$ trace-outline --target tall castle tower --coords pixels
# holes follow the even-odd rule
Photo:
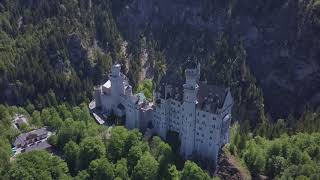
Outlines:
[[[111,75],[110,73],[109,77],[111,81],[112,86],[111,87],[112,101],[114,106],[117,106],[120,102],[120,95],[123,95],[124,93],[124,86],[123,82],[124,80],[122,76],[121,75],[121,66],[120,64],[116,64],[112,66]]]
[[[186,81],[184,85],[183,86],[184,90],[183,105],[183,114],[181,132],[181,152],[186,156],[184,157],[189,157],[193,152],[195,148],[195,131],[196,115],[197,95],[198,89],[199,87],[197,83],[198,79],[198,69],[186,69],[185,72]]]

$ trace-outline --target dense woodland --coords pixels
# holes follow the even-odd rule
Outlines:
[[[239,158],[243,165],[247,167],[253,177],[258,177],[258,175],[264,175],[270,179],[319,179],[320,173],[319,175],[320,165],[319,167],[320,149],[319,143],[320,133],[299,133],[290,136],[285,133],[281,134],[281,136],[271,140],[258,136],[242,135],[238,132],[238,128],[236,125],[233,130],[230,146],[226,148],[234,155]]]
[[[209,33],[191,34],[179,34],[179,28],[187,27],[165,26],[159,31],[165,32],[167,36],[158,37],[150,32],[144,32],[134,39],[126,40],[121,32],[129,30],[119,30],[115,18],[129,1],[107,0],[73,0],[41,0],[0,0],[0,95],[0,124],[0,179],[154,179],[210,179],[211,169],[190,161],[184,162],[178,155],[178,141],[165,142],[155,136],[151,141],[145,141],[142,134],[136,130],[130,132],[121,126],[110,129],[96,124],[90,115],[86,105],[92,97],[93,86],[100,84],[106,79],[112,63],[119,62],[123,64],[124,70],[136,92],[144,92],[147,98],[151,101],[153,89],[157,87],[165,74],[177,74],[179,78],[183,78],[184,66],[188,63],[179,61],[192,57],[202,64],[201,79],[216,84],[220,84],[231,88],[235,103],[233,111],[233,120],[238,122],[239,126],[235,126],[228,150],[242,162],[244,167],[248,169],[253,177],[263,175],[273,179],[306,179],[310,178],[319,179],[320,147],[320,109],[306,107],[303,113],[290,115],[281,119],[271,119],[265,111],[263,93],[248,65],[247,54],[242,41],[233,41],[228,33],[222,34],[216,39],[212,39]],[[53,156],[46,152],[32,152],[19,155],[14,161],[10,161],[12,140],[19,134],[43,126],[48,126],[56,133],[50,140],[56,151]],[[283,1],[271,1],[267,3],[260,1],[255,3],[234,1],[225,1],[235,13],[238,8],[244,8],[260,17],[279,6]],[[140,76],[142,68],[142,49],[146,49],[153,72],[153,80],[141,81]],[[30,120],[30,126],[23,127],[20,132],[11,127],[11,118],[16,113],[26,114]],[[309,6],[313,24],[319,28],[320,1],[312,1]],[[193,48],[181,47],[177,50],[174,43],[179,41],[192,42]],[[201,15],[205,19],[215,5],[210,1],[205,1],[207,9]],[[176,56],[178,64],[167,61],[166,56]]]
[[[81,1],[79,6],[78,1],[2,1],[0,5],[1,16],[0,17],[1,35],[0,47],[1,55],[0,74],[1,72],[0,91],[6,96],[1,96],[1,101],[11,104],[25,105],[32,102],[39,109],[46,106],[55,105],[59,102],[66,101],[76,105],[91,96],[92,87],[102,82],[113,61],[122,62],[121,56],[124,55],[120,51],[122,41],[112,17],[109,5],[110,1],[92,1],[92,11],[88,13],[87,8],[89,5],[87,1]],[[133,61],[130,78],[134,83],[138,77],[134,73],[139,72],[133,68],[138,68],[137,62]]]

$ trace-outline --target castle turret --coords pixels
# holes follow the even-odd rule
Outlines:
[[[184,90],[183,105],[183,114],[184,114],[182,130],[181,133],[182,133],[181,144],[181,151],[185,156],[187,158],[191,156],[195,148],[195,131],[196,115],[197,95],[198,89],[199,87],[197,83],[198,72],[197,69],[187,69],[185,72],[186,81],[184,85],[183,86]]]
[[[116,64],[112,66],[112,75],[111,73],[112,77],[119,77],[120,76],[121,66],[120,64]]]
[[[186,81],[184,85],[183,84],[184,92],[184,99],[183,97],[184,102],[193,103],[193,104],[197,104],[197,95],[198,87],[199,87],[197,83],[198,73],[199,72],[195,69],[188,69],[185,71],[185,75]]]
[[[124,95],[124,78],[120,71],[121,71],[121,66],[120,64],[116,64],[112,66],[112,68],[111,73],[109,79],[110,77],[111,83],[111,92],[112,96],[113,108],[115,108],[120,102],[120,96],[123,95]]]
[[[125,95],[130,97],[131,96],[133,95],[132,91],[132,87],[133,86],[129,85],[126,87],[125,94]]]

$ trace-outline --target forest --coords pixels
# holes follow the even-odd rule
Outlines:
[[[195,33],[185,25],[164,24],[157,30],[162,33],[157,34],[146,28],[131,39],[128,35],[132,29],[119,25],[118,19],[124,12],[124,8],[135,0],[71,0],[1,0],[0,5],[0,161],[0,179],[176,179],[187,179],[194,180],[218,178],[212,175],[212,169],[205,167],[195,159],[184,161],[178,154],[179,150],[177,141],[165,141],[155,136],[147,142],[138,130],[128,131],[119,122],[116,127],[98,126],[90,115],[87,105],[92,98],[93,87],[105,82],[112,63],[118,62],[123,65],[124,72],[134,86],[135,93],[142,92],[152,101],[152,91],[158,87],[162,78],[168,75],[172,78],[182,78],[187,59],[194,59],[200,62],[202,66],[201,80],[230,87],[235,101],[233,112],[233,132],[230,143],[225,147],[230,154],[238,159],[254,178],[263,176],[272,179],[320,179],[320,107],[306,105],[301,112],[284,112],[287,116],[272,118],[273,113],[266,110],[265,90],[264,92],[250,67],[249,54],[243,41],[233,39],[234,34],[230,32],[219,33],[215,39],[210,32],[202,31]],[[54,155],[44,151],[26,153],[19,155],[12,161],[12,142],[18,134],[45,126],[49,127],[56,134],[50,137],[50,142],[54,147]],[[280,8],[284,1],[255,2],[223,1],[229,9],[228,14],[232,17],[239,13],[239,9],[245,9],[248,14],[261,18]],[[320,22],[320,0],[305,1],[306,8],[300,11],[305,27],[300,30],[309,29],[319,32]],[[29,118],[29,125],[24,126],[19,130],[12,128],[11,122],[15,113],[24,114]],[[148,63],[152,72],[153,80],[141,80],[144,68],[144,50],[148,53]],[[205,20],[209,18],[218,1],[202,1],[207,5],[200,16]],[[144,23],[148,28],[151,23]],[[309,44],[317,45],[316,41]]]
[[[122,126],[98,126],[90,114],[86,104],[82,103],[80,106],[72,107],[66,104],[59,105],[55,107],[46,108],[39,111],[31,108],[27,109],[0,105],[0,145],[1,159],[0,168],[0,175],[1,179],[22,179],[26,180],[37,179],[74,179],[78,180],[101,179],[134,179],[138,180],[145,179],[185,179],[196,180],[211,179],[208,173],[192,161],[182,161],[177,148],[172,149],[170,145],[159,138],[155,136],[148,142],[138,130],[128,130]],[[52,155],[45,151],[35,151],[19,154],[12,162],[12,152],[10,143],[16,135],[20,133],[19,130],[13,128],[11,124],[11,118],[16,113],[23,114],[27,116],[29,120],[26,129],[20,130],[28,132],[32,128],[36,128],[46,126],[56,133],[49,138],[49,142],[55,147]]]

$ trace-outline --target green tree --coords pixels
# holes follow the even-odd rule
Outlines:
[[[273,179],[274,178],[282,172],[287,168],[287,163],[286,159],[280,156],[272,156],[268,161],[266,167],[266,174],[267,174],[269,178]]]
[[[140,84],[138,86],[136,92],[140,93],[141,91],[144,94],[148,101],[152,101],[153,97],[153,82],[150,80],[146,80],[144,81]]]
[[[156,180],[158,177],[159,164],[150,153],[147,152],[141,157],[137,164],[134,168],[132,175],[132,179],[135,180]]]
[[[128,162],[128,166],[129,172],[133,172],[132,171],[143,154],[143,153],[142,149],[140,145],[134,145],[136,146],[132,146],[129,151],[127,158]]]
[[[82,119],[82,111],[80,107],[73,107],[72,111],[73,119],[77,121],[81,121]]]
[[[128,130],[121,126],[113,128],[112,129],[111,134],[111,138],[108,145],[108,151],[109,155],[108,156],[111,160],[116,161],[120,159],[125,156],[125,148],[126,142],[128,135]]]
[[[301,163],[302,162],[302,158],[303,154],[298,148],[292,148],[292,152],[290,154],[289,159],[292,164],[296,164],[297,165]]]
[[[112,164],[105,158],[100,158],[102,159],[97,159],[91,162],[88,169],[88,172],[90,176],[90,179],[101,180],[112,180],[114,177],[114,168],[113,164]]]
[[[34,151],[25,153],[18,155],[16,160],[13,162],[12,167],[9,172],[10,179],[22,180],[45,179],[63,179],[67,178],[69,173],[68,168],[66,163],[58,157],[52,155],[44,151]]]
[[[85,130],[89,129],[88,128],[83,122],[69,120],[68,119],[58,131],[57,136],[58,145],[60,149],[63,149],[64,145],[71,140],[77,143],[80,143],[82,139],[84,139],[87,135]]]
[[[253,175],[257,175],[264,170],[266,161],[265,158],[264,154],[263,156],[263,151],[258,147],[257,146],[254,142],[251,141],[249,146],[247,150],[244,153],[244,159],[248,167]]]
[[[61,119],[67,120],[65,119],[71,118],[71,119],[73,118],[72,113],[71,111],[70,113],[70,110],[67,106],[66,104],[61,104],[63,105],[59,105],[57,108],[59,112],[61,117],[63,118]]]
[[[90,122],[91,118],[92,119],[89,111],[88,106],[86,103],[82,103],[80,106],[81,110],[81,116],[80,120],[86,122],[86,123]]]
[[[79,171],[77,175],[74,179],[77,180],[89,180],[90,179],[90,175],[88,174],[87,170],[81,170],[83,171]]]
[[[153,155],[157,160],[159,163],[159,174],[163,177],[167,176],[168,172],[168,166],[171,162],[173,158],[173,154],[170,145],[162,141],[159,137],[155,136],[156,137],[153,137],[151,144],[151,151]]]
[[[180,178],[180,174],[175,165],[170,165],[168,168],[168,175],[166,179],[171,180],[179,180]]]
[[[128,180],[129,178],[127,164],[127,160],[123,158],[119,160],[118,160],[116,164],[115,165],[115,177],[121,178],[123,180]]]
[[[210,180],[210,178],[208,174],[206,173],[196,164],[195,163],[188,160],[188,161],[185,162],[184,167],[181,173],[181,179],[188,180]]]
[[[11,152],[11,147],[8,141],[4,138],[2,139],[0,139],[0,177],[4,177],[7,172],[8,168],[9,168]]]
[[[129,131],[129,132],[128,136],[125,142],[125,154],[128,154],[130,148],[134,146],[139,144],[141,142],[142,138],[142,133],[137,129],[136,129]]]
[[[91,161],[97,159],[101,158],[105,156],[106,150],[104,145],[100,138],[87,137],[89,138],[85,138],[80,144],[80,156],[81,166],[83,169],[87,168]]]
[[[79,167],[79,161],[80,151],[80,147],[76,143],[71,140],[64,146],[63,151],[63,156],[68,165],[70,172],[74,175],[77,171]]]
[[[39,111],[33,111],[31,118],[31,124],[37,127],[41,127],[43,124],[41,119],[41,115]]]

